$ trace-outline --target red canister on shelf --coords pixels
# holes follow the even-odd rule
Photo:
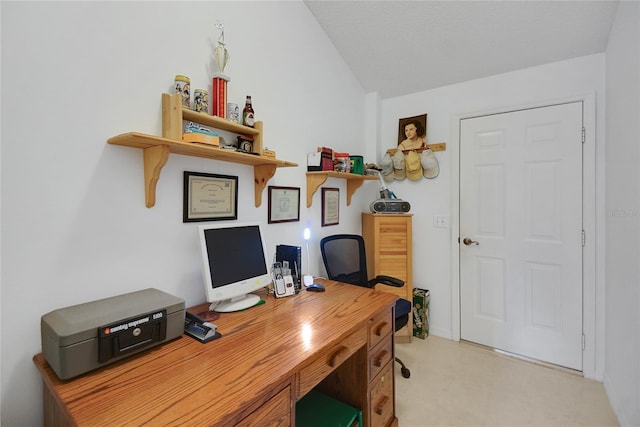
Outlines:
[[[346,173],[350,172],[350,160],[349,153],[339,153],[335,152],[334,155],[334,171],[339,172],[346,172]]]

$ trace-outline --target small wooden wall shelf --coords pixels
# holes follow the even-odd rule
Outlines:
[[[430,150],[434,152],[439,151],[445,151],[446,149],[446,144],[445,142],[441,142],[439,143],[428,144],[427,143],[426,148],[420,148],[413,150],[402,150],[405,154],[410,151],[417,151],[415,152],[420,153],[423,151],[427,148],[432,149]],[[387,150],[387,151],[390,155],[394,155],[397,151],[397,149],[396,148],[392,148]]]
[[[320,171],[316,172],[306,172],[307,182],[307,206],[309,209],[312,205],[312,200],[313,196],[319,187],[326,182],[328,177],[343,179],[347,179],[347,205],[348,207],[351,203],[352,196],[358,188],[362,185],[364,181],[371,180],[379,180],[378,176],[363,175],[348,173],[328,171]]]
[[[260,155],[253,155],[205,145],[186,142],[182,141],[183,120],[187,120],[215,128],[253,137],[255,152],[262,153],[262,135],[263,123],[258,121],[255,128],[251,128],[231,122],[221,118],[197,112],[181,107],[181,94],[170,95],[163,93],[162,97],[163,137],[134,132],[126,133],[109,138],[107,142],[112,144],[142,149],[144,161],[145,203],[148,208],[155,206],[156,196],[156,185],[162,169],[166,163],[170,153],[211,159],[253,166],[254,170],[254,195],[256,208],[261,205],[262,195],[268,181],[275,173],[277,167],[297,167],[296,163],[270,158]]]

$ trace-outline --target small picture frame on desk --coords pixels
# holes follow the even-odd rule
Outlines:
[[[300,187],[291,187],[269,186],[268,189],[268,224],[299,221],[300,211]]]
[[[323,227],[326,226],[335,225],[339,224],[339,188],[326,188],[322,187],[322,215],[321,224]]]
[[[232,176],[192,172],[184,171],[184,180],[183,222],[190,222],[224,220],[237,220],[238,192],[238,176]]]

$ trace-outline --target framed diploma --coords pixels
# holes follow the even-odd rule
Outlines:
[[[299,221],[300,205],[300,187],[286,187],[268,186],[268,223],[292,222]]]
[[[237,219],[237,199],[238,177],[233,176],[210,174],[184,171],[184,180],[183,222],[211,221],[216,220],[233,220]]]
[[[339,224],[339,188],[326,188],[322,187],[322,214],[321,225],[324,226],[335,225]]]

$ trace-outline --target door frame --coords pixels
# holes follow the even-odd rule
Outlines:
[[[451,218],[451,276],[452,280],[451,295],[451,322],[452,340],[460,341],[460,266],[458,237],[460,232],[459,216],[460,204],[460,120],[492,114],[505,113],[518,110],[536,108],[571,102],[583,102],[583,121],[586,134],[583,149],[583,225],[586,237],[583,250],[583,332],[585,339],[583,354],[583,373],[584,377],[601,381],[603,376],[604,334],[604,325],[602,321],[604,312],[604,230],[597,229],[598,212],[604,212],[604,169],[603,148],[600,156],[596,157],[596,94],[594,92],[571,97],[543,101],[527,104],[452,115],[452,139],[455,143],[451,146],[451,181],[452,195]],[[602,195],[598,201],[595,194]]]

